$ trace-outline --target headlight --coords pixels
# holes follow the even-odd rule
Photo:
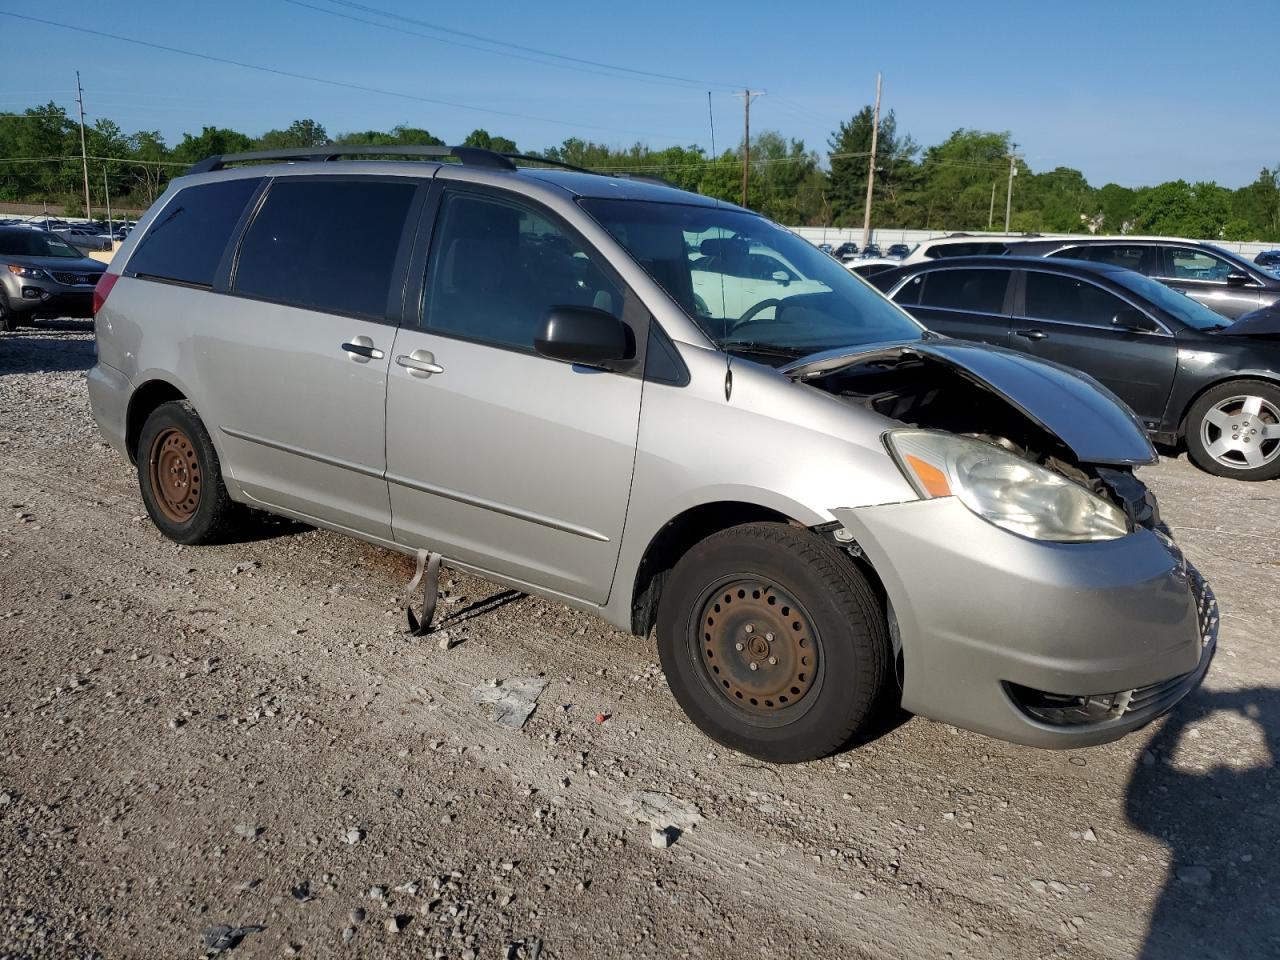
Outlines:
[[[14,264],[8,264],[7,268],[9,272],[23,278],[34,279],[42,279],[46,278],[45,271],[38,268]]]
[[[904,474],[924,499],[954,495],[971,511],[1002,529],[1033,539],[1058,542],[1086,542],[1118,539],[1130,532],[1126,517],[1119,509],[1073,481],[984,441],[935,431],[908,429],[889,432],[885,439]]]

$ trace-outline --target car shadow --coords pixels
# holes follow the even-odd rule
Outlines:
[[[282,538],[312,531],[314,527],[303,522],[257,510],[249,510],[248,515],[249,519],[237,527],[229,536],[229,541],[233,543],[253,543]]]
[[[52,373],[88,370],[96,361],[93,339],[58,337],[57,332],[92,333],[92,321],[63,320],[59,321],[40,321],[37,328],[26,327],[11,333],[0,333],[0,376],[18,373]]]
[[[1272,687],[1213,692],[1202,688],[1171,713],[1147,749],[1137,759],[1126,790],[1126,816],[1133,826],[1166,844],[1172,853],[1169,873],[1153,911],[1139,960],[1175,960],[1280,956],[1280,767],[1280,692]],[[1264,739],[1262,763],[1252,755],[1256,743],[1200,741],[1214,752],[1214,765],[1189,771],[1201,734],[1196,725],[1223,712],[1236,714]]]

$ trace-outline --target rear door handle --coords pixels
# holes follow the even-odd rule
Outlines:
[[[384,352],[374,347],[372,339],[366,336],[358,336],[349,341],[342,344],[342,349],[354,360],[358,362],[381,359],[385,356]]]
[[[440,374],[444,372],[444,367],[435,362],[434,356],[430,351],[419,349],[414,351],[409,355],[400,355],[395,358],[398,365],[408,369],[411,375],[422,378],[428,377],[434,374]]]
[[[1013,334],[1033,341],[1043,340],[1048,338],[1048,334],[1039,329],[1028,329],[1026,330],[1015,330]]]

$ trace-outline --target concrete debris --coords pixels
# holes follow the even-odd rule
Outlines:
[[[473,699],[476,703],[492,705],[491,719],[499,725],[516,730],[521,729],[536,707],[538,699],[548,682],[545,678],[513,678],[497,682],[493,685],[481,685],[473,689]]]
[[[702,818],[701,810],[697,805],[665,793],[653,791],[634,791],[625,797],[625,807],[627,814],[636,821],[649,824],[651,846],[662,848],[670,847],[684,831],[696,825]]]
[[[265,930],[264,926],[258,925],[234,926],[223,924],[209,927],[203,934],[203,944],[207,955],[214,955],[234,949],[247,935]]]

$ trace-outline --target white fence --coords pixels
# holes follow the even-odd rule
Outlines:
[[[811,227],[792,227],[791,230],[814,244],[829,243],[834,247],[850,240],[862,247],[863,232],[861,228]],[[904,243],[912,247],[923,241],[951,235],[949,231],[910,229],[872,229],[872,240],[884,250],[891,244]],[[1251,261],[1261,251],[1280,248],[1280,243],[1223,241],[1219,240],[1207,240],[1220,248],[1242,255]],[[1056,234],[1046,233],[1038,236],[1046,238],[1062,237],[1067,239],[1088,237],[1090,234]],[[975,236],[1002,235],[976,231],[965,231]]]

